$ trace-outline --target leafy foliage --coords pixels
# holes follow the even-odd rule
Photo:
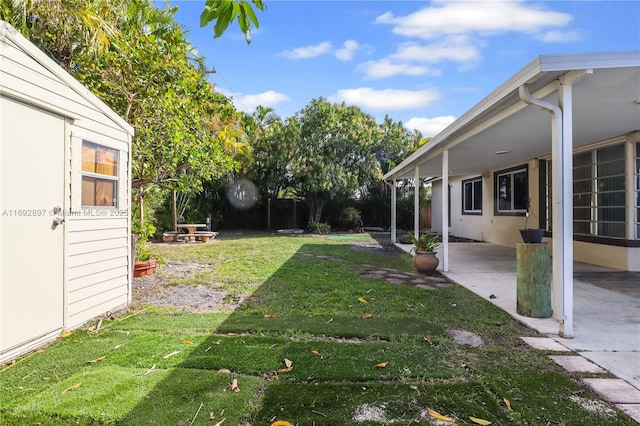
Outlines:
[[[205,7],[200,17],[200,22],[201,28],[214,21],[214,38],[220,37],[225,32],[229,25],[237,18],[239,27],[245,37],[247,43],[251,43],[251,35],[250,31],[252,23],[257,30],[259,23],[251,4],[245,0],[206,0]],[[265,6],[262,0],[252,0],[253,5],[260,10],[264,10]]]

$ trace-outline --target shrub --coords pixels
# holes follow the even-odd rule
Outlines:
[[[331,231],[331,226],[327,223],[317,222],[310,222],[308,226],[309,232],[315,234],[327,234]]]

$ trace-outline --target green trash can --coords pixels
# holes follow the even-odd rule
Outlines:
[[[517,267],[517,303],[516,310],[518,314],[528,317],[537,318],[548,318],[552,316],[551,293],[551,260],[547,243],[518,243],[516,247]]]

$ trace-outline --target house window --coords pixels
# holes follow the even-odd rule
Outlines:
[[[495,215],[524,215],[526,211],[528,202],[528,166],[524,165],[516,168],[495,172],[494,176],[495,180],[494,184],[495,192]]]
[[[625,144],[619,144],[603,148],[575,154],[573,158],[573,231],[574,235],[597,236],[616,238],[625,238],[626,221],[625,192]],[[636,186],[640,184],[640,159],[636,158]],[[547,210],[550,218],[551,212],[551,200],[550,187],[547,187]],[[640,196],[636,187],[636,221],[640,203]],[[547,181],[551,181],[551,161],[547,165]],[[640,232],[640,225],[636,222],[636,232]]]
[[[118,164],[117,159],[118,151],[114,149],[86,141],[82,142],[82,198],[81,202],[83,207],[91,207],[95,206],[104,207],[117,207]]]
[[[462,214],[482,214],[482,177],[478,177],[462,181],[463,190],[462,209]]]
[[[603,236],[617,238],[625,238],[626,219],[625,196],[625,144],[617,145],[574,155],[573,185],[574,195],[574,234]]]

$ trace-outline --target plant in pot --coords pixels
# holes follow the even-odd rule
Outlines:
[[[416,270],[422,273],[431,273],[436,270],[440,260],[436,257],[436,251],[440,244],[441,240],[441,236],[436,234],[424,234],[418,237],[411,233],[407,233],[415,247],[410,251],[414,252],[413,263]]]
[[[154,273],[157,266],[157,258],[153,257],[149,251],[146,246],[146,242],[140,241],[136,246],[134,269],[134,277],[140,277],[150,275]]]
[[[530,197],[527,200],[527,205],[525,215],[525,225],[524,229],[519,230],[524,243],[540,243],[544,235],[544,229],[531,229],[527,226],[530,213]]]

